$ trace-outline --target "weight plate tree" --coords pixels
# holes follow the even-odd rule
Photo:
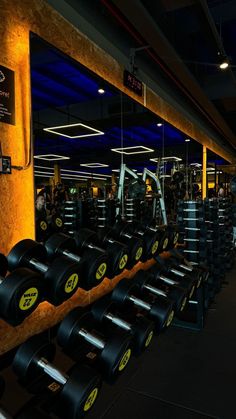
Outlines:
[[[80,308],[76,308],[67,315],[59,326],[58,335],[58,344],[68,353],[83,341],[87,342],[97,349],[99,353],[98,360],[98,366],[105,379],[109,380],[117,377],[124,370],[128,363],[131,356],[131,342],[132,336],[126,333],[120,333],[110,337],[106,337],[102,338],[98,336],[98,332],[94,328],[95,320],[91,312],[85,312]]]
[[[101,384],[101,376],[89,367],[81,364],[73,367],[69,375],[61,371],[51,363],[55,355],[55,346],[41,336],[38,335],[31,338],[20,346],[15,355],[12,366],[14,371],[24,384],[30,383],[42,374],[46,374],[59,384],[60,390],[59,404],[62,417],[67,417],[73,419],[80,418],[84,414],[91,409],[98,395]]]
[[[79,279],[80,267],[78,263],[72,262],[67,258],[63,257],[59,257],[53,260],[53,261],[50,265],[46,264],[47,258],[47,251],[44,246],[30,239],[24,239],[16,244],[9,253],[8,257],[9,269],[12,270],[18,267],[29,267],[38,271],[43,274],[42,280],[45,293],[44,298],[54,305],[59,305],[73,295],[79,287]]]

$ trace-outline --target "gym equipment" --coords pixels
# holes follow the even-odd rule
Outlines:
[[[161,298],[165,298],[168,301],[173,301],[173,307],[176,312],[183,311],[186,305],[187,301],[187,295],[186,291],[182,288],[175,285],[171,286],[168,291],[164,291],[156,286],[156,278],[152,274],[147,271],[140,270],[133,278],[135,285],[137,285],[141,291],[147,291]]]
[[[170,285],[179,285],[183,288],[187,290],[189,295],[189,298],[191,298],[195,290],[196,286],[196,279],[191,277],[187,275],[181,271],[168,265],[168,260],[164,260],[160,257],[156,255],[155,259],[157,263],[151,269],[152,273],[156,271],[157,274],[161,273],[171,275],[171,276],[169,280],[170,282],[173,275],[176,279],[176,281],[171,282],[173,283],[169,282]]]
[[[114,289],[112,293],[112,300],[118,304],[128,305],[132,304],[139,308],[147,311],[149,317],[155,322],[156,329],[159,333],[164,327],[168,327],[171,323],[173,319],[174,315],[173,305],[172,302],[164,300],[151,302],[144,301],[140,297],[139,287],[132,281],[124,277],[117,285]]]
[[[108,278],[112,278],[115,276],[120,274],[125,268],[127,264],[129,251],[126,245],[114,239],[112,233],[112,229],[104,227],[99,229],[96,235],[94,232],[94,243],[100,245],[104,247],[109,257],[108,269],[107,270],[106,275]]]
[[[105,251],[101,252],[93,248],[87,248],[80,257],[77,253],[77,245],[75,240],[69,236],[63,233],[56,233],[49,238],[45,244],[48,254],[49,258],[52,259],[56,256],[63,256],[75,262],[80,265],[81,279],[81,284],[83,288],[88,290],[98,285],[103,279],[105,275],[107,267],[108,256]]]
[[[127,224],[122,222],[117,222],[112,229],[113,230],[114,238],[116,238],[127,245],[129,250],[128,261],[127,265],[126,266],[127,268],[131,268],[137,263],[141,260],[142,255],[144,247],[144,245],[143,240],[138,237],[135,235],[130,233],[130,227],[128,223]]]
[[[199,288],[202,284],[204,280],[204,276],[203,271],[199,269],[196,267],[188,266],[185,264],[179,263],[173,258],[169,258],[168,261],[169,266],[173,268],[175,268],[179,271],[183,272],[183,274],[190,276],[195,279],[196,283],[196,288]]]
[[[8,270],[8,262],[6,257],[1,252],[0,254],[0,274],[1,276],[5,276]]]
[[[42,300],[42,281],[40,275],[27,268],[20,268],[16,269],[6,277],[0,277],[0,315],[5,321],[14,326],[19,324],[34,311]]]
[[[45,292],[45,299],[54,305],[59,305],[73,295],[79,286],[79,279],[80,267],[78,263],[72,262],[67,258],[61,257],[54,259],[50,265],[46,264],[47,258],[47,250],[43,245],[30,239],[24,239],[19,242],[13,247],[8,256],[9,269],[12,270],[18,267],[31,267],[43,274],[42,278]]]
[[[131,225],[130,223],[131,229],[131,233],[135,234],[143,240],[144,246],[143,252],[141,257],[141,261],[145,262],[149,259],[154,258],[157,253],[159,246],[159,237],[158,230],[154,228],[150,227],[145,228],[140,224],[136,223],[132,223]]]
[[[59,344],[64,350],[69,351],[74,348],[77,344],[79,345],[82,341],[86,341],[93,347],[97,348],[99,352],[98,361],[98,366],[105,379],[113,379],[124,370],[127,365],[131,355],[131,341],[132,337],[126,333],[112,336],[114,337],[105,338],[98,336],[98,332],[94,331],[94,318],[92,312],[85,312],[80,308],[76,308],[69,313],[63,320],[59,326],[57,338]]]
[[[42,242],[48,237],[49,232],[49,228],[47,219],[44,217],[40,217],[36,219],[36,237],[37,241]]]
[[[13,370],[20,379],[22,383],[29,383],[39,376],[43,373],[52,378],[60,387],[60,396],[59,398],[60,410],[62,417],[67,417],[72,419],[76,419],[91,409],[98,395],[101,384],[101,380],[99,375],[89,367],[85,365],[74,366],[71,371],[69,376],[65,373],[61,371],[51,363],[55,355],[55,345],[44,339],[42,336],[38,335],[31,338],[20,346],[15,355],[13,362]]]
[[[131,324],[122,318],[118,312],[117,314],[117,309],[116,304],[112,301],[110,296],[105,296],[93,304],[91,310],[95,320],[102,324],[102,325],[108,323],[116,326],[130,333],[131,333],[133,342],[133,352],[137,355],[143,351],[147,349],[152,339],[154,333],[155,325],[152,321],[142,316],[139,317],[135,316],[135,320],[133,324]]]
[[[64,222],[63,217],[59,214],[57,213],[51,216],[50,225],[50,229],[54,232],[58,232],[63,231],[64,227]]]

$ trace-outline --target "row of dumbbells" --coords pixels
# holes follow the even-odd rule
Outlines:
[[[3,282],[0,287],[1,304],[0,311],[1,317],[11,324],[16,325],[22,322],[38,305],[41,301],[45,300],[56,306],[61,304],[69,298],[80,288],[88,290],[99,284],[105,276],[111,278],[120,273],[126,268],[131,268],[140,260],[144,261],[152,257],[157,257],[159,251],[163,249],[169,239],[166,230],[140,228],[137,232],[137,236],[131,234],[124,223],[117,231],[122,239],[122,242],[115,240],[109,230],[102,230],[100,236],[87,229],[81,229],[75,239],[62,233],[56,233],[43,245],[30,239],[24,239],[17,243],[10,252],[7,258],[1,255],[1,273]],[[102,242],[106,250],[97,246],[96,241]],[[5,278],[4,277],[9,269],[12,273]]]
[[[192,295],[195,287],[200,286],[203,279],[203,273],[201,269],[194,268],[184,263],[177,263],[173,258],[171,263],[159,265],[145,272],[138,272],[133,280],[122,279],[110,295],[104,297],[93,304],[89,311],[79,308],[75,309],[68,314],[59,326],[57,337],[57,342],[63,349],[76,363],[69,373],[61,372],[58,368],[51,364],[55,354],[55,346],[40,336],[33,337],[20,346],[14,358],[13,368],[22,383],[33,388],[32,382],[39,378],[42,372],[50,379],[46,382],[48,391],[54,400],[49,406],[53,409],[58,417],[78,418],[91,409],[96,399],[101,385],[101,378],[112,383],[125,369],[133,353],[137,356],[148,348],[155,332],[158,334],[170,325],[175,312],[183,311],[188,298]],[[188,273],[180,276],[178,281],[170,280],[172,274],[178,276],[177,272]],[[86,366],[80,361],[84,359],[85,352],[87,360]],[[138,312],[131,310],[131,306],[138,308]],[[37,382],[37,391],[41,388]],[[57,395],[55,399],[55,390]],[[191,277],[187,274],[191,273]]]

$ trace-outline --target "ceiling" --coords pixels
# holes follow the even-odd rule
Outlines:
[[[199,118],[199,123],[214,133],[217,140],[235,155],[236,109],[236,84],[235,77],[236,47],[234,42],[236,29],[236,5],[234,1],[225,1],[163,0],[156,2],[146,0],[125,2],[119,1],[66,0],[72,10],[89,20],[92,26],[99,29],[103,36],[112,39],[115,47],[129,58],[133,57],[134,68],[138,78],[144,73],[166,89],[173,98]],[[94,74],[33,35],[31,42],[32,95],[35,145],[34,150],[35,155],[51,153],[71,157],[61,163],[64,169],[81,170],[80,164],[96,162],[110,165],[109,168],[96,169],[96,172],[107,173],[113,168],[118,168],[121,160],[121,155],[110,150],[114,148],[140,145],[152,148],[154,152],[124,156],[124,160],[129,166],[141,171],[144,166],[152,170],[156,167],[149,158],[175,155],[191,162],[201,162],[202,146],[193,140],[189,143],[184,142],[187,136],[165,122],[161,127],[157,127],[158,117],[154,115],[100,79]],[[105,135],[83,138],[67,138],[44,131],[43,128],[54,126],[79,123],[80,122],[102,131]],[[218,69],[217,61],[219,51],[225,51],[231,62],[231,67],[224,72]],[[209,152],[209,160],[221,164],[227,163],[222,159]],[[35,164],[52,166],[51,162],[35,159]],[[102,85],[105,91],[105,95],[99,95],[97,89]],[[137,51],[133,50],[146,45],[147,49]]]

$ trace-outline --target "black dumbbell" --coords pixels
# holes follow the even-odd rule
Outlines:
[[[191,274],[191,272],[195,272],[199,274],[200,278],[200,280],[198,283],[199,287],[202,282],[203,282],[207,281],[209,274],[209,270],[207,266],[205,265],[201,265],[198,263],[192,263],[186,259],[187,258],[176,249],[171,250],[171,255],[176,261],[179,265],[180,268],[185,270]]]
[[[76,291],[79,286],[79,277],[80,267],[78,263],[72,262],[68,259],[64,257],[57,258],[49,265],[45,263],[47,260],[47,251],[44,246],[30,239],[24,239],[16,244],[9,253],[8,257],[9,269],[12,270],[18,267],[31,267],[43,274],[42,278],[44,283],[45,295],[45,299],[54,305],[58,305],[60,304],[72,296]]]
[[[116,376],[124,370],[131,356],[131,341],[132,337],[126,333],[124,333],[107,338],[102,338],[98,336],[98,332],[94,331],[94,326],[95,320],[91,312],[85,312],[79,308],[76,308],[69,313],[64,319],[60,325],[58,332],[58,343],[64,350],[70,353],[73,348],[82,341],[86,341],[94,347],[98,349],[99,353],[98,362],[98,366],[104,377],[109,380],[116,378]]]
[[[144,243],[143,245],[143,240],[138,237],[135,235],[130,233],[130,229],[128,223],[117,222],[112,228],[114,236],[117,240],[119,240],[127,245],[129,250],[128,261],[126,267],[130,269],[131,268],[137,263],[141,260],[141,258],[143,251]]]
[[[157,271],[157,273],[164,274],[168,274],[170,282],[173,277],[174,277],[173,284],[169,283],[171,285],[179,285],[183,288],[187,289],[189,296],[189,298],[191,298],[195,290],[196,286],[196,279],[189,276],[177,269],[168,265],[168,261],[166,258],[165,260],[158,256],[155,257],[156,263],[151,269],[153,271]]]
[[[36,219],[36,239],[40,242],[44,241],[48,236],[49,233],[48,232],[49,228],[47,219],[44,217],[40,217]]]
[[[42,287],[40,275],[27,268],[20,268],[16,269],[6,277],[4,277],[8,269],[8,262],[6,257],[2,254],[0,254],[0,269],[1,273],[0,280],[0,316],[7,322],[15,326],[19,324],[36,309],[42,298]]]
[[[80,264],[81,278],[81,284],[84,289],[90,289],[98,285],[103,279],[105,275],[107,267],[108,260],[108,256],[104,251],[103,253],[94,251],[94,249],[86,249],[80,257],[77,253],[77,245],[75,240],[69,236],[63,233],[56,233],[50,237],[45,244],[50,260],[56,256],[64,256]]]
[[[101,384],[101,379],[99,375],[89,367],[85,365],[74,366],[70,372],[69,376],[65,373],[61,371],[51,363],[55,355],[55,345],[45,339],[41,336],[37,334],[21,345],[17,351],[13,360],[13,370],[20,379],[23,384],[30,383],[43,373],[52,378],[59,385],[60,391],[60,396],[59,400],[60,406],[60,410],[62,417],[67,417],[73,419],[80,417],[92,407],[97,397]]]
[[[148,316],[155,322],[156,329],[159,333],[165,326],[169,326],[173,320],[174,314],[173,305],[171,302],[163,300],[156,302],[148,302],[141,299],[140,294],[139,287],[131,280],[127,278],[123,278],[117,285],[114,289],[112,293],[112,300],[118,304],[130,304],[135,306],[147,312]]]
[[[112,278],[115,276],[120,274],[125,268],[128,262],[128,256],[129,252],[128,247],[124,244],[114,239],[112,229],[107,227],[98,229],[97,235],[94,235],[94,242],[104,247],[109,256],[109,267],[107,271],[107,277]]]
[[[159,246],[159,234],[156,228],[148,227],[146,228],[142,225],[138,223],[129,223],[130,229],[130,233],[136,235],[142,239],[144,244],[143,252],[141,258],[139,259],[143,262],[144,262],[153,257],[157,254]]]
[[[199,288],[201,285],[204,279],[204,275],[202,270],[192,267],[192,266],[180,263],[177,262],[176,259],[172,258],[169,258],[168,262],[169,266],[170,266],[179,270],[187,275],[191,276],[196,282],[196,288]]]
[[[115,303],[111,300],[110,296],[105,296],[94,303],[91,310],[95,320],[102,324],[106,323],[113,324],[122,329],[130,333],[131,333],[133,341],[133,350],[136,355],[147,349],[152,339],[154,333],[155,325],[152,321],[142,316],[139,317],[135,316],[135,320],[133,324],[131,324],[122,318],[118,312],[117,314],[117,308]]]
[[[54,232],[59,232],[63,230],[64,226],[64,221],[61,215],[56,213],[51,216],[50,225],[51,230]]]
[[[188,296],[187,292],[182,288],[173,284],[167,291],[165,286],[165,290],[158,288],[156,277],[148,271],[139,270],[133,278],[134,282],[139,287],[141,291],[145,290],[161,298],[166,298],[168,302],[170,299],[173,303],[173,307],[176,312],[183,311],[185,307],[187,302]]]

